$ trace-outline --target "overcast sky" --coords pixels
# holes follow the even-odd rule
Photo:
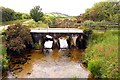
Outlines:
[[[30,9],[34,8],[33,7],[33,6],[40,5],[40,8],[41,6],[43,12],[47,13],[52,12],[58,12],[70,15],[71,16],[76,16],[80,14],[85,12],[85,9],[92,7],[96,2],[104,1],[106,0],[0,0],[0,6],[2,6],[10,8],[18,12],[29,13]]]

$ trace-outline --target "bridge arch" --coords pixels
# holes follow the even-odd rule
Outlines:
[[[63,36],[67,36],[66,40],[68,45],[68,48],[75,47],[81,48],[79,47],[81,46],[77,44],[80,44],[81,38],[82,35],[83,37],[83,31],[79,30],[81,31],[78,31],[74,30],[77,32],[73,32],[72,30],[69,32],[67,32],[63,31],[65,32],[62,31],[56,32],[54,28],[54,34],[52,31],[50,32],[51,31],[47,32],[44,31],[43,33],[43,30],[39,30],[35,31],[37,30],[32,30],[31,33],[33,40],[34,43],[36,43],[36,42],[40,44],[40,46],[41,44],[43,49],[44,47],[45,41],[48,41],[46,39],[46,35],[52,36],[52,40],[50,41],[53,41],[53,45],[52,48],[57,48],[55,47],[60,48],[59,38]]]

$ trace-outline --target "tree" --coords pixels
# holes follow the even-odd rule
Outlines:
[[[119,9],[120,5],[119,2],[111,2],[107,1],[109,2],[101,2],[94,4],[95,5],[91,8],[87,9],[85,13],[83,14],[82,15],[83,20],[89,20],[96,21],[100,21],[104,20],[107,21],[111,21],[111,18],[115,16],[115,14],[120,14],[120,10]]]
[[[27,45],[32,44],[32,38],[30,34],[30,29],[25,26],[24,26],[20,24],[15,24],[17,25],[12,25],[8,27],[8,28],[5,32],[5,37],[6,37],[5,41],[6,39],[6,46],[8,50],[14,51],[18,53],[21,53],[22,50],[26,49]]]
[[[41,10],[40,6],[35,6],[34,8],[30,10],[30,14],[31,18],[35,20],[37,23],[40,19],[41,21],[43,16],[42,8]]]
[[[23,19],[30,19],[31,18],[29,14],[27,14],[23,13],[22,18]]]
[[[9,8],[1,7],[0,6],[0,10],[3,10],[1,11],[3,12],[0,11],[1,14],[2,12],[2,22],[3,21],[7,21],[14,20],[15,11]]]
[[[16,11],[14,17],[17,21],[17,19],[22,19],[22,17],[23,13],[17,12]]]
[[[30,19],[30,15],[26,14],[27,13],[15,12],[13,9],[7,8],[0,6],[0,12],[2,19],[3,22],[8,21],[15,20],[26,19]]]

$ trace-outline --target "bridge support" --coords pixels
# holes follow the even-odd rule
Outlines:
[[[46,40],[45,41],[46,35],[49,35],[53,37],[53,47],[51,48],[60,48],[59,38],[62,37],[66,37],[67,43],[68,43],[68,47],[69,49],[73,47],[79,47],[77,48],[82,49],[84,47],[85,49],[86,45],[86,41],[84,37],[84,34],[80,33],[70,33],[72,34],[68,33],[70,34],[66,33],[62,34],[56,33],[52,33],[48,34],[47,32],[47,34],[43,33],[45,34],[41,33],[31,33],[33,40],[34,43],[39,43],[41,45],[41,49],[45,48],[44,47],[44,44]]]

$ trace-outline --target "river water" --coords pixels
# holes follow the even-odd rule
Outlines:
[[[11,67],[7,72],[7,76],[5,77],[10,78],[88,78],[90,74],[91,73],[87,70],[86,69],[81,63],[81,62],[84,54],[85,53],[77,49],[72,49],[68,50],[66,49],[58,50],[60,49],[55,49],[53,50],[44,50],[44,52],[43,52],[40,50],[34,50],[30,52],[32,53],[27,54],[26,57],[28,58],[26,62],[22,64],[16,63],[15,64],[16,59],[12,59],[14,60],[10,62],[10,67]]]

